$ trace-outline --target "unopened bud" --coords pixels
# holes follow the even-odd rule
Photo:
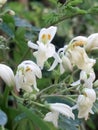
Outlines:
[[[15,14],[16,13],[12,10],[8,10],[8,14],[12,15],[13,17]]]

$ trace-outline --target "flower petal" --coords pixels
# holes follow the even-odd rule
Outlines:
[[[35,44],[30,41],[28,41],[28,47],[32,48],[33,49],[38,49],[38,45]]]
[[[45,115],[44,119],[45,121],[52,122],[56,128],[57,126],[58,128],[58,123],[59,113],[57,112],[49,112]]]
[[[36,91],[39,91],[38,87],[37,89],[36,80],[36,75],[39,79],[40,77],[41,79],[42,75],[40,68],[32,61],[28,60],[24,61],[18,66],[18,69],[15,77],[16,81],[15,79],[16,83],[16,89],[19,91],[20,88],[24,89],[25,91],[29,92],[33,91],[34,88]],[[33,84],[33,88],[31,87]]]
[[[55,59],[53,63],[48,71],[52,71],[58,64],[57,59],[56,61]]]
[[[14,74],[11,68],[8,66],[4,64],[0,64],[0,76],[4,81],[7,85],[11,87],[11,86],[15,86],[15,81]]]
[[[45,28],[41,29],[40,34],[39,32],[39,37],[38,41],[45,43],[50,43],[52,40],[57,30],[57,27],[52,26],[48,28]]]
[[[72,112],[72,108],[69,106],[65,104],[61,103],[52,103],[51,105],[50,103],[50,108],[53,112],[54,111],[58,112],[70,118],[70,116],[73,120],[75,118],[73,113]]]
[[[90,51],[94,49],[94,48],[98,48],[98,33],[93,33],[95,34],[92,34],[88,37],[87,42],[87,44],[85,46],[86,51]]]

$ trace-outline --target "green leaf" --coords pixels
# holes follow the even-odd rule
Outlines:
[[[9,24],[11,23],[14,24],[14,20],[13,16],[9,15],[10,14],[6,14],[2,16],[3,22]]]
[[[14,38],[14,33],[10,27],[5,23],[1,23],[3,24],[0,24],[0,29],[4,32],[9,36],[13,38]]]
[[[93,7],[89,9],[88,10],[89,15],[90,14],[94,14],[98,13],[98,6],[95,6]]]
[[[19,118],[18,119],[14,119],[18,121],[14,121],[13,126],[13,128],[11,129],[16,130],[36,130],[34,125],[32,121],[33,120],[31,120],[25,116],[24,118],[22,115],[19,115],[15,118]],[[22,116],[22,117],[21,118],[21,116]]]
[[[71,6],[75,6],[83,2],[83,0],[70,0],[67,5]]]
[[[63,97],[56,96],[52,96],[50,97],[51,96],[45,98],[45,100],[49,103],[57,103],[55,102],[63,103],[67,104],[71,106],[75,104],[71,101],[71,100],[67,98],[67,95],[66,97],[62,96]]]
[[[7,122],[7,117],[6,113],[1,110],[0,111],[0,125],[4,126]]]
[[[35,126],[39,129],[36,130],[52,130],[54,129],[50,129],[48,125],[38,116],[33,112],[25,107],[19,104],[19,107],[21,111],[25,113],[26,117],[33,122],[34,126]],[[24,129],[23,128],[23,130],[24,130]],[[31,128],[31,130],[32,130],[32,129]]]
[[[76,119],[75,120],[71,119],[69,119],[66,117],[60,114],[59,119],[59,125],[58,123],[60,130],[78,130],[78,127],[80,123],[80,120]]]

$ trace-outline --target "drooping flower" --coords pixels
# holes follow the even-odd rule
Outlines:
[[[96,61],[96,60],[89,58],[84,48],[84,47],[87,43],[87,37],[82,36],[78,36],[74,38],[73,38],[68,45],[65,45],[63,49],[62,47],[58,52],[58,54],[57,52],[58,56],[56,55],[54,55],[55,60],[50,69],[48,70],[53,70],[57,65],[59,62],[60,64],[61,75],[64,71],[68,70],[72,71],[74,65],[75,67],[75,64],[78,68],[87,72],[89,72],[92,68]]]
[[[7,1],[8,0],[0,0],[0,7],[2,7]]]
[[[84,72],[86,71],[81,71],[80,74],[80,79],[79,80],[72,83],[71,86],[76,86],[82,84],[84,86],[82,87],[89,88],[93,88],[93,83],[95,79],[95,73],[93,69],[88,73]]]
[[[89,58],[84,48],[79,45],[84,45],[85,43],[86,42],[79,40],[81,41],[78,41],[70,42],[69,47],[68,45],[67,55],[71,61],[74,66],[75,64],[78,68],[87,72],[89,72],[94,65],[96,61],[96,60]]]
[[[55,47],[52,43],[51,45],[51,42],[56,32],[57,28],[57,27],[52,26],[48,28],[45,28],[41,29],[40,34],[39,32],[39,37],[37,43],[38,44],[35,44],[30,41],[28,42],[28,46],[33,49],[38,50],[33,53],[33,54],[36,58],[38,66],[42,67],[40,68],[43,69],[44,64],[48,59],[49,58],[53,56],[55,52]]]
[[[50,106],[50,108],[51,112],[47,113],[44,119],[46,121],[52,122],[54,125],[54,126],[58,127],[58,122],[59,114],[63,114],[63,115],[68,117],[69,119],[71,117],[73,120],[75,118],[73,113],[72,112],[72,108],[69,106],[65,104],[61,103],[53,103],[49,104]]]
[[[41,70],[40,69],[33,61],[28,60],[24,61],[20,64],[19,64],[15,77],[16,84],[16,88],[19,92],[20,88],[23,89],[28,92],[32,92],[34,90],[39,91],[38,87],[37,89],[36,77],[41,78],[42,76]],[[33,84],[33,89],[32,87]]]
[[[96,98],[96,94],[94,90],[94,89],[85,88],[83,91],[83,94],[79,95],[78,98],[77,103],[77,107],[79,111],[78,116],[78,118],[85,118],[85,120],[87,120],[90,112],[92,115],[93,113],[92,109],[93,105],[94,101],[95,103]]]
[[[91,34],[88,38],[87,40],[87,44],[85,46],[85,50],[89,52],[90,51],[97,49],[98,49],[98,33],[93,33],[95,34]]]
[[[8,66],[4,64],[0,64],[0,76],[2,80],[4,80],[5,83],[10,87],[15,86],[15,81],[14,74],[11,68]]]
[[[91,69],[95,63],[96,61],[93,59],[89,58],[84,48],[84,47],[87,43],[87,37],[82,36],[78,36],[74,38],[70,41],[70,42],[68,46],[67,53],[67,54],[69,58],[72,62],[72,64],[77,66],[78,68],[87,72],[89,72],[90,69],[91,71]]]

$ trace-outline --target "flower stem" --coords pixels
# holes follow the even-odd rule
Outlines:
[[[19,97],[20,96],[18,96],[12,91],[11,90],[12,95],[18,100],[22,102],[24,101],[24,99]]]

